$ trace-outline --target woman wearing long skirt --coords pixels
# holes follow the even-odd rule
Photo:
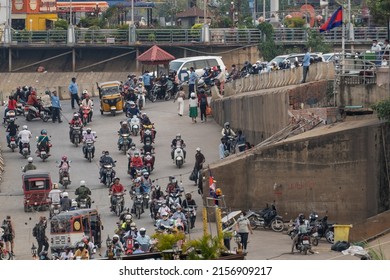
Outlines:
[[[196,95],[193,91],[190,96],[192,97],[189,100],[189,115],[192,119],[192,123],[196,123],[196,119],[198,115],[198,100]]]
[[[178,91],[175,97],[174,102],[177,101],[178,103],[178,114],[179,116],[183,116],[184,108],[184,103],[185,95],[186,95],[184,91],[182,86],[180,86]]]

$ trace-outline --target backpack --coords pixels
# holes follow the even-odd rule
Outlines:
[[[200,105],[207,105],[207,97],[204,95],[201,96]]]
[[[4,232],[4,236],[6,236],[10,234],[11,234],[11,230],[9,224],[5,221],[4,221],[1,227],[3,228]]]
[[[35,238],[36,237],[38,236],[38,225],[37,223],[33,229],[32,234]]]

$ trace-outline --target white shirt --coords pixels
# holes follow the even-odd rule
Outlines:
[[[52,203],[58,204],[60,203],[61,195],[62,191],[58,189],[53,189],[49,192],[48,197],[51,199]]]
[[[60,258],[62,260],[72,260],[74,256],[72,251],[70,249],[69,253],[66,253],[66,251],[62,252]]]
[[[81,104],[82,106],[89,107],[91,109],[93,109],[93,103],[91,99],[90,98],[87,102],[87,99],[83,99],[82,103]]]
[[[198,105],[198,99],[196,96],[194,99],[192,98],[189,99],[189,106],[192,107],[197,107]]]
[[[381,48],[379,44],[375,44],[377,45],[373,45],[372,44],[371,51],[380,52],[381,50]]]
[[[19,132],[18,137],[20,139],[21,143],[29,143],[32,136],[31,132],[28,130],[23,130]]]

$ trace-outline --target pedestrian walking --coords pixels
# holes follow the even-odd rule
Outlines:
[[[201,150],[198,146],[196,149],[195,159],[194,174],[196,174],[195,180],[195,185],[197,185],[197,182],[199,178],[199,173],[200,171],[203,167],[203,163],[205,162],[205,158],[201,151]]]
[[[57,92],[54,90],[52,93],[51,97],[52,113],[52,120],[54,124],[57,119],[58,121],[58,123],[62,123],[60,112],[62,110],[59,97],[57,96]]]
[[[202,123],[207,121],[206,108],[207,110],[208,104],[207,96],[204,90],[202,90],[204,89],[200,90],[199,97],[198,97],[200,112],[201,121]]]
[[[196,92],[195,87],[196,84],[199,78],[199,77],[196,73],[194,69],[194,67],[190,67],[189,82],[188,80],[189,88],[189,93],[188,97],[189,99],[191,98],[191,94]]]
[[[239,235],[240,235],[241,239],[241,243],[243,247],[243,252],[246,253],[247,251],[247,245],[248,241],[249,233],[253,234],[253,232],[249,221],[246,217],[246,211],[242,211],[242,213],[240,217],[237,222],[236,226],[236,230]]]
[[[302,63],[303,69],[303,77],[301,83],[305,83],[306,82],[306,78],[309,70],[310,62],[310,54],[307,48],[304,49],[305,53]]]
[[[76,78],[74,76],[71,80],[71,82],[68,89],[71,97],[71,105],[72,109],[75,109],[75,100],[78,106],[80,102],[80,100],[78,94],[78,86],[76,82]]]
[[[196,123],[197,122],[196,119],[198,115],[198,100],[196,96],[195,92],[192,92],[191,94],[191,98],[189,100],[189,115],[192,119],[192,123]]]
[[[48,239],[46,235],[45,231],[47,227],[47,222],[46,217],[42,216],[41,215],[39,222],[35,226],[33,229],[33,235],[36,239],[38,244],[38,250],[37,252],[39,256],[42,251],[48,251],[49,247]]]
[[[177,100],[178,104],[178,114],[179,116],[183,116],[184,109],[184,105],[185,93],[182,86],[181,87],[180,85],[179,90],[176,94],[174,101],[175,103]]]
[[[13,225],[11,220],[11,216],[7,215],[5,220],[3,221],[2,226],[1,226],[4,232],[3,233],[3,238],[7,251],[14,255],[14,245],[15,233]]]

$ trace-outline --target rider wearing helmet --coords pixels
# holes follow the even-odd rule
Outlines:
[[[173,193],[179,192],[180,191],[180,187],[179,186],[176,178],[174,177],[170,177],[170,182],[167,184],[166,191],[168,194]]]
[[[31,132],[28,129],[27,125],[23,125],[23,130],[18,133],[19,145],[20,152],[22,155],[22,148],[25,143],[29,144],[30,140],[30,139],[32,136]],[[30,152],[30,145],[28,145],[29,147],[29,154]]]
[[[44,129],[41,130],[41,135],[38,137],[37,142],[37,146],[39,152],[42,148],[44,148],[47,154],[50,155],[50,140],[48,134],[47,136],[47,131]]]
[[[77,249],[74,255],[74,259],[88,260],[90,259],[89,252],[87,248],[87,247],[84,242],[79,242],[77,245]]]
[[[91,200],[90,196],[91,194],[91,190],[87,187],[86,186],[86,182],[83,180],[80,181],[80,185],[75,191],[75,195],[77,195],[76,201],[77,201],[79,205],[81,199],[87,199],[87,207],[90,208],[91,206]]]
[[[142,173],[141,180],[142,184],[144,189],[146,193],[149,193],[151,191],[152,185],[152,181],[150,177],[149,176],[149,172],[145,171]]]
[[[131,160],[130,165],[131,170],[130,171],[130,176],[131,174],[132,178],[135,178],[135,174],[137,170],[141,170],[143,167],[144,166],[142,158],[139,153],[140,152],[135,152],[134,155]]]
[[[69,161],[67,156],[65,154],[63,157],[62,155],[61,161],[58,167],[59,167],[60,180],[59,180],[62,185],[62,183],[63,171],[69,171],[70,165],[70,161]],[[68,177],[70,183],[70,176],[69,172],[68,172]]]
[[[79,133],[80,131],[79,139],[80,143],[82,139],[82,136],[81,138],[83,124],[81,119],[80,118],[78,113],[74,113],[73,116],[73,117],[69,123],[70,127],[69,136],[72,143],[73,143],[73,131],[74,127],[78,127],[80,128]]]
[[[52,189],[49,193],[48,196],[50,199],[52,204],[60,204],[60,202],[62,191],[58,189],[58,185],[57,183],[53,183]]]
[[[134,116],[140,116],[141,112],[140,111],[136,105],[135,101],[131,100],[126,103],[126,116],[130,118]]]
[[[93,102],[90,98],[89,94],[88,94],[87,90],[84,90],[83,93],[83,95],[85,91],[86,92],[84,96],[84,98],[81,103],[80,110],[80,116],[83,112],[81,111],[85,108],[89,109],[88,120],[88,122],[92,122],[93,110]]]
[[[100,158],[99,163],[101,168],[100,169],[100,173],[99,171],[101,183],[104,183],[105,185],[106,179],[106,174],[104,166],[107,165],[112,165],[112,167],[115,167],[115,162],[109,154],[109,151],[104,151],[102,156]],[[116,176],[115,175],[114,169],[112,172],[112,176]]]
[[[114,255],[119,255],[124,252],[124,248],[122,243],[118,234],[114,234],[112,240],[112,249],[114,253]]]
[[[185,212],[196,211],[197,206],[195,201],[192,197],[191,193],[187,193],[186,192],[185,199],[182,203],[183,210],[185,211]],[[191,229],[195,227],[196,215],[189,215],[190,219],[190,227]]]
[[[68,193],[67,192],[63,192],[62,194],[62,198],[60,199],[61,211],[68,211],[72,206],[72,200],[68,197]]]
[[[34,158],[30,157],[28,159],[28,164],[27,164],[24,166],[22,171],[25,172],[31,170],[35,170],[37,169],[35,165],[33,163],[33,159]]]
[[[236,138],[236,135],[232,128],[231,130],[230,124],[229,122],[225,122],[224,126],[221,132],[222,135],[225,140],[226,146],[227,151],[230,151],[230,141],[227,140],[231,139]]]
[[[141,250],[145,252],[149,252],[151,245],[151,240],[150,236],[146,235],[146,229],[144,228],[140,228],[138,237],[134,240],[137,242],[138,242],[141,247]]]
[[[175,149],[179,147],[183,150],[184,158],[185,160],[186,156],[186,151],[184,149],[186,146],[184,141],[181,137],[181,135],[179,132],[174,139],[173,139],[171,143],[171,147],[172,151],[171,152],[171,157],[173,161],[174,159],[174,153]]]
[[[121,126],[118,132],[119,136],[118,143],[118,150],[120,150],[122,149],[123,139],[122,134],[130,134],[130,129],[126,120],[125,120],[120,123],[121,125]],[[131,144],[132,140],[129,136],[128,138],[128,139]]]
[[[83,144],[84,142],[83,149],[84,157],[87,158],[87,146],[86,142],[89,141],[95,142],[96,140],[95,141],[96,136],[94,132],[93,134],[91,128],[87,128],[85,132],[83,132]],[[95,147],[93,145],[92,150],[92,158],[94,158]]]
[[[120,184],[120,178],[116,177],[115,179],[114,177],[113,183],[110,188],[109,191],[111,206],[111,211],[115,211],[116,201],[116,194],[122,193],[122,195],[125,191],[124,185]],[[122,208],[124,205],[124,199],[122,202]]]

